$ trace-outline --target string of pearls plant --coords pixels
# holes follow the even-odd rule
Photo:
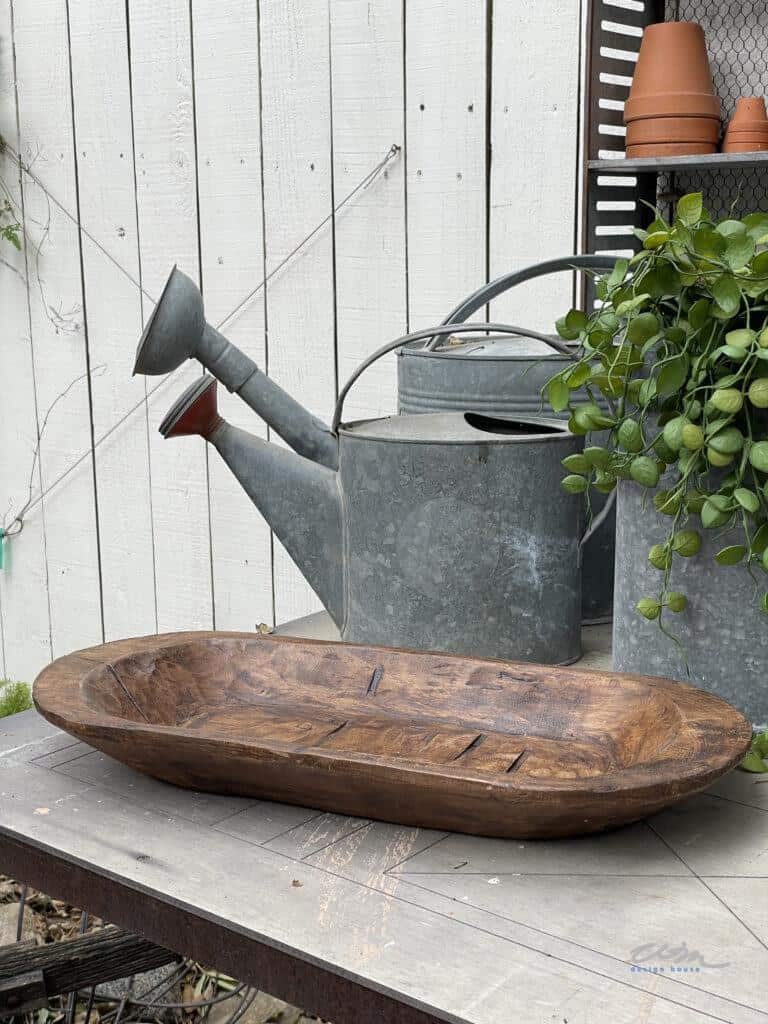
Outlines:
[[[570,410],[569,429],[580,435],[607,429],[608,442],[565,458],[564,489],[576,494],[593,488],[608,494],[620,479],[630,479],[652,492],[655,511],[671,520],[665,542],[652,546],[647,557],[660,574],[659,591],[638,601],[638,613],[661,624],[665,612],[681,613],[687,606],[686,595],[668,589],[674,558],[695,558],[701,549],[702,530],[740,528],[740,542],[723,547],[714,558],[722,566],[744,565],[756,580],[755,569],[768,571],[768,414],[768,268],[768,214],[756,211],[741,219],[713,220],[704,207],[701,192],[681,197],[671,224],[656,211],[649,229],[635,231],[643,248],[629,260],[619,260],[611,274],[596,278],[597,308],[590,312],[574,308],[556,323],[559,335],[576,343],[577,361],[549,381],[545,391],[553,411]],[[609,401],[609,415],[597,403],[598,392]],[[768,593],[762,593],[761,608],[768,614]]]

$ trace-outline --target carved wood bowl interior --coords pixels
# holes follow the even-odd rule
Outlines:
[[[557,837],[597,831],[639,819],[707,786],[739,761],[751,741],[751,726],[733,707],[711,694],[664,679],[251,634],[186,633],[119,641],[60,658],[39,675],[33,691],[38,709],[50,722],[139,771],[188,788],[277,800],[399,823],[503,837]]]

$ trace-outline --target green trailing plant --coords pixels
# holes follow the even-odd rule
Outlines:
[[[14,207],[11,201],[10,193],[4,181],[0,179],[0,203],[0,237],[14,246],[17,250],[21,250],[22,227],[15,214]],[[0,134],[0,156],[6,152],[6,141]]]
[[[19,682],[11,682],[7,680],[0,680],[0,719],[28,710],[33,707],[33,703],[30,689],[27,684]]]
[[[0,201],[0,238],[10,242],[17,250],[21,250],[21,236],[22,230],[21,225],[14,215],[13,209],[8,199]]]
[[[578,434],[608,430],[608,441],[565,459],[564,488],[572,493],[612,491],[619,479],[630,479],[652,492],[655,511],[670,520],[666,540],[650,549],[648,559],[659,572],[659,591],[639,600],[638,613],[661,624],[665,612],[679,613],[686,608],[686,595],[668,589],[673,560],[698,556],[704,530],[739,529],[738,543],[729,543],[714,556],[717,564],[768,572],[768,358],[768,213],[757,212],[740,219],[713,220],[705,209],[701,193],[682,196],[670,224],[657,211],[648,229],[635,231],[643,247],[631,260],[620,259],[611,273],[596,278],[597,306],[592,310],[573,309],[556,323],[559,335],[575,343],[575,363],[549,380],[545,391],[554,412],[570,411],[569,429]],[[768,592],[760,596],[762,609],[768,613]],[[608,413],[598,403],[599,395],[608,401]]]
[[[765,759],[768,758],[768,731],[754,734],[750,750],[745,756],[739,766],[742,770],[755,773],[768,773],[768,766]]]

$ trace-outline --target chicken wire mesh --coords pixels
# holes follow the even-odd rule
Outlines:
[[[720,98],[724,128],[733,113],[738,97],[768,94],[768,5],[765,0],[666,0],[665,20],[696,21],[704,28],[715,90]],[[752,211],[768,209],[768,174],[765,168],[725,168],[711,171],[696,170],[661,175],[659,179],[659,196],[661,201],[693,191],[703,191],[712,216],[725,217],[732,211],[737,217]]]

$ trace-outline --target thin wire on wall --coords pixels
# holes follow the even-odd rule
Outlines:
[[[241,312],[278,272],[282,270],[296,254],[300,252],[325,225],[361,191],[368,187],[400,152],[402,147],[394,143],[383,157],[325,217],[248,293],[237,304],[216,326],[219,330]],[[30,495],[28,500],[14,517],[8,528],[0,529],[0,567],[2,567],[2,539],[16,536],[23,528],[26,515],[33,509],[121,426],[150,400],[168,381],[176,373],[175,369],[165,376],[106,431],[62,473],[36,495]],[[153,304],[157,301],[141,284],[65,206],[24,163],[20,155],[6,143],[2,151],[11,157],[25,175],[41,189],[53,205],[73,223],[79,230],[116,268],[127,280]]]

